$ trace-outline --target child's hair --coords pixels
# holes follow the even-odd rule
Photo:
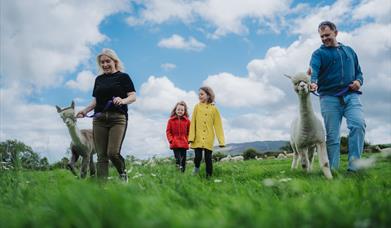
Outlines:
[[[184,116],[188,117],[189,115],[188,116],[188,111],[186,103],[183,101],[181,101],[177,103],[176,104],[171,112],[170,118],[171,117],[176,116],[176,110],[178,105],[180,105],[184,106],[185,112],[184,111]]]
[[[211,88],[208,86],[204,86],[199,89],[202,90],[208,95],[208,97],[207,103],[209,103],[210,104],[215,102],[215,95],[212,89],[213,88]]]

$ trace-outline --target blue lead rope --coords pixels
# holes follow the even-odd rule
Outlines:
[[[344,95],[348,92],[349,92],[350,88],[349,86],[348,86],[344,88],[340,91],[333,95],[331,96],[340,97]],[[316,91],[312,91],[310,92],[316,96],[320,96]],[[362,94],[362,92],[360,91],[351,91],[358,94]]]
[[[111,100],[107,101],[107,102],[103,110],[100,112],[95,113],[91,115],[86,115],[86,117],[91,118],[97,117],[101,116],[103,112],[107,111],[110,107],[112,104],[113,106],[113,102],[114,96]]]

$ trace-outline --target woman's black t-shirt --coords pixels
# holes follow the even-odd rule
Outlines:
[[[106,109],[104,108],[113,97],[118,97],[125,98],[127,97],[127,93],[132,92],[136,92],[132,81],[128,74],[119,71],[112,74],[103,74],[96,77],[92,96],[96,98],[96,105],[94,111],[96,113],[104,111],[110,111],[123,113],[127,117],[127,113],[128,109],[127,105],[123,105],[119,106],[111,105]]]

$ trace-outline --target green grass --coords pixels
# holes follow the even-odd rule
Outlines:
[[[316,163],[314,173],[306,174],[302,170],[290,171],[290,160],[281,160],[269,159],[258,161],[254,160],[236,163],[214,163],[214,176],[210,179],[205,178],[203,168],[201,176],[191,176],[191,164],[184,174],[178,172],[172,164],[159,164],[153,167],[139,166],[127,166],[131,170],[129,183],[125,184],[115,178],[105,183],[101,183],[91,179],[83,180],[75,179],[67,170],[59,170],[43,172],[21,171],[0,171],[0,227],[215,227],[391,227],[391,161],[385,159],[378,161],[374,167],[356,174],[350,174],[345,171],[346,167],[342,167],[339,172],[335,173],[332,181],[325,180]],[[346,156],[341,163],[346,165]],[[116,176],[113,169],[111,175]]]

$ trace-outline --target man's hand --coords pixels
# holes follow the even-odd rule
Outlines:
[[[309,77],[310,75],[311,77],[312,71],[311,67],[309,67],[306,73]]]
[[[349,88],[353,91],[358,91],[360,89],[361,85],[359,81],[357,80],[356,80],[352,82],[353,83],[349,85]]]
[[[310,91],[316,91],[318,88],[317,84],[315,83],[311,83],[310,86]]]

